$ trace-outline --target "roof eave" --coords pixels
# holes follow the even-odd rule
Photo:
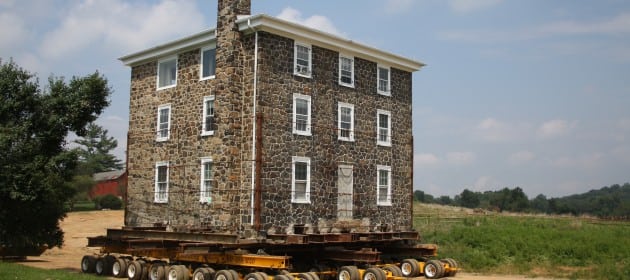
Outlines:
[[[263,31],[294,39],[313,42],[316,45],[352,55],[381,63],[386,63],[393,67],[412,72],[420,70],[425,64],[421,62],[390,53],[331,34],[263,14],[260,14],[251,16],[239,18],[236,22],[238,24],[239,30],[247,34],[257,31]]]
[[[132,66],[161,57],[177,53],[181,51],[198,47],[216,40],[215,27],[183,38],[160,45],[118,58],[127,66]]]

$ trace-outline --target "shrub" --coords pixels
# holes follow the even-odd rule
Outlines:
[[[111,194],[107,194],[107,195],[97,197],[93,199],[96,209],[110,209],[117,210],[122,208],[122,200],[116,196],[115,196]]]

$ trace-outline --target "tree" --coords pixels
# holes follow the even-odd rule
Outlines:
[[[459,202],[460,206],[470,208],[474,208],[478,207],[480,203],[480,199],[479,198],[480,194],[475,192],[473,192],[467,189],[465,189],[461,194],[459,197]]]
[[[16,248],[29,248],[47,245],[48,247],[61,246],[63,242],[63,233],[59,227],[59,221],[64,218],[67,210],[66,203],[74,194],[73,190],[65,183],[72,178],[77,162],[76,151],[66,149],[65,140],[70,130],[80,136],[85,136],[87,124],[94,121],[109,103],[108,99],[110,92],[106,79],[97,72],[84,77],[73,77],[68,83],[62,78],[50,77],[45,91],[41,90],[37,78],[11,61],[3,64],[0,59],[0,245]]]
[[[117,170],[122,168],[121,160],[109,153],[117,147],[117,140],[107,135],[108,131],[93,123],[90,123],[87,127],[86,133],[84,137],[74,141],[81,146],[77,150],[79,161],[78,175],[90,175],[101,172],[108,171]]]

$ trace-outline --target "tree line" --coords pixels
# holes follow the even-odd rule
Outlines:
[[[476,192],[466,189],[454,197],[444,196],[435,197],[420,190],[414,191],[414,199],[420,202],[464,207],[469,208],[478,208],[501,212],[501,211],[554,214],[593,215],[601,218],[616,219],[630,219],[630,182],[622,185],[616,184],[584,193],[556,198],[548,198],[544,195],[540,194],[530,200],[521,187],[507,188],[495,191]]]

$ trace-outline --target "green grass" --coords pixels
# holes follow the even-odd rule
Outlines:
[[[76,201],[74,205],[72,211],[72,212],[85,211],[92,211],[96,210],[95,205],[95,203],[91,201]]]
[[[529,216],[469,215],[450,213],[435,216],[425,215],[415,217],[414,224],[422,234],[424,243],[434,243],[439,245],[439,256],[444,257],[451,257],[459,261],[466,271],[473,272],[511,274],[523,274],[533,276],[561,277],[589,279],[630,279],[630,222],[604,222],[575,218],[558,218]]]
[[[51,270],[36,268],[14,263],[0,261],[0,279],[23,280],[65,280],[102,280],[106,278],[100,277],[94,275],[62,270]]]

